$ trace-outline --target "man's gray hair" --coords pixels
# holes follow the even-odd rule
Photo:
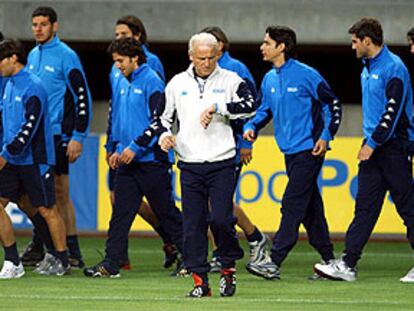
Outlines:
[[[217,39],[211,34],[203,32],[194,35],[190,38],[189,43],[189,52],[193,51],[195,45],[205,45],[215,47],[218,51],[218,47],[219,48]]]

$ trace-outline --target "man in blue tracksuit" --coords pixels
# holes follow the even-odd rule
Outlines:
[[[148,66],[152,69],[165,81],[165,76],[163,67],[161,62],[157,56],[149,51],[147,47],[148,43],[147,33],[143,23],[139,18],[133,15],[128,15],[120,18],[116,21],[115,32],[115,38],[118,39],[126,37],[132,37],[140,43],[146,57]],[[115,151],[115,147],[117,143],[113,138],[113,133],[117,131],[119,126],[119,120],[118,116],[119,106],[119,96],[116,96],[118,90],[129,85],[129,81],[114,64],[111,69],[110,75],[111,93],[112,93],[108,115],[107,142],[105,146],[107,153],[107,160]],[[176,248],[172,242],[171,238],[160,225],[159,221],[149,205],[144,200],[138,211],[139,215],[152,226],[162,239],[164,243],[163,248],[165,254],[164,267],[168,268],[178,259],[178,253]],[[112,205],[114,204],[114,194],[116,170],[109,168],[109,186]],[[123,257],[120,263],[120,267],[124,269],[130,269],[131,267],[128,257],[128,249],[123,250]],[[177,268],[181,265],[177,261]]]
[[[317,273],[336,279],[348,281],[355,281],[357,276],[356,269],[357,263],[379,217],[386,192],[389,191],[399,213],[407,229],[407,238],[414,249],[414,190],[412,180],[412,159],[406,147],[414,138],[414,125],[412,120],[413,108],[413,99],[410,76],[406,67],[398,56],[389,51],[388,47],[383,42],[383,33],[381,25],[375,18],[364,18],[352,25],[348,32],[352,35],[352,47],[356,52],[357,58],[362,58],[364,66],[361,76],[364,140],[358,155],[359,160],[358,183],[354,218],[346,233],[344,254],[342,258],[327,265],[316,264],[314,268]],[[414,282],[414,269],[401,279],[402,282]]]
[[[52,7],[39,7],[32,12],[32,29],[37,45],[31,51],[28,57],[28,69],[39,77],[45,86],[48,96],[48,108],[51,120],[51,130],[55,140],[56,156],[56,164],[55,175],[57,203],[60,212],[64,220],[67,231],[67,241],[72,267],[80,267],[84,265],[78,243],[74,208],[69,196],[69,163],[75,162],[82,152],[83,141],[88,134],[91,117],[92,100],[84,73],[79,59],[75,52],[59,39],[56,34],[58,28],[57,15]],[[32,254],[41,253],[43,249],[35,234],[33,241],[22,256],[23,262],[31,263],[33,258]]]
[[[182,248],[182,222],[181,215],[175,204],[172,193],[171,174],[171,167],[173,160],[172,153],[164,153],[156,143],[158,132],[161,127],[160,116],[165,108],[164,83],[159,77],[145,62],[145,55],[138,41],[132,38],[123,38],[113,42],[108,49],[121,73],[130,79],[130,83],[127,87],[119,89],[116,95],[120,97],[119,114],[120,121],[119,131],[114,131],[114,137],[117,142],[116,151],[110,156],[109,163],[112,169],[117,169],[115,188],[115,203],[110,223],[106,245],[106,255],[104,260],[96,265],[84,270],[85,276],[96,277],[119,277],[119,263],[128,241],[128,234],[144,195],[153,209],[162,226],[172,238],[174,243],[181,252]]]
[[[221,28],[214,26],[205,27],[201,32],[211,33],[217,39],[219,46],[218,65],[222,68],[237,73],[245,82],[256,99],[257,96],[256,84],[247,66],[240,61],[230,56],[229,51],[230,44],[228,38]],[[267,242],[267,238],[252,222],[240,206],[234,202],[234,213],[237,220],[237,224],[243,231],[248,241],[250,249],[250,262],[254,262],[262,259],[265,253]],[[239,179],[243,165],[247,165],[252,160],[252,143],[243,139],[243,127],[247,119],[230,120],[233,129],[236,142],[236,186]],[[220,271],[220,262],[217,256],[217,248],[214,248],[211,263],[211,268],[210,272]]]
[[[5,261],[0,274],[0,279],[18,278],[24,275],[24,270],[17,252],[16,243],[10,219],[4,209],[10,201],[16,202],[20,200],[22,194],[26,194],[35,212],[40,214],[46,222],[52,236],[54,244],[54,254],[57,258],[54,266],[40,273],[46,275],[62,275],[70,273],[70,268],[66,251],[65,227],[55,205],[55,195],[53,169],[55,161],[53,137],[51,131],[47,106],[47,94],[39,78],[25,69],[26,59],[23,46],[20,42],[12,40],[5,40],[0,43],[0,74],[4,79],[0,117],[1,145],[0,156],[0,220],[1,224],[0,233],[0,239],[4,247]]]
[[[261,88],[261,104],[255,117],[245,125],[244,138],[254,142],[258,131],[262,128],[273,118],[275,138],[280,149],[285,155],[285,160],[287,175],[289,179],[282,201],[282,216],[279,229],[274,238],[271,255],[258,263],[249,263],[247,267],[249,272],[267,279],[280,279],[280,266],[297,241],[300,224],[303,224],[308,234],[310,243],[319,253],[325,262],[334,259],[333,246],[330,240],[328,228],[324,213],[323,202],[318,188],[317,181],[329,143],[333,138],[338,129],[341,119],[341,105],[327,83],[316,70],[292,58],[296,47],[296,35],[292,29],[282,26],[271,26],[267,28],[261,50],[264,60],[273,63],[274,68],[267,73],[263,80]]]

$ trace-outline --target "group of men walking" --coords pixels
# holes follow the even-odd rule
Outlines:
[[[346,234],[344,255],[339,259],[335,257],[317,181],[327,151],[341,123],[342,111],[340,102],[319,72],[295,59],[297,42],[295,32],[287,26],[269,26],[260,47],[264,60],[274,66],[265,76],[258,93],[253,79],[246,66],[231,57],[228,51],[229,43],[223,31],[217,27],[208,27],[190,37],[188,49],[190,64],[187,70],[176,75],[165,85],[164,69],[159,59],[148,50],[146,31],[141,21],[134,16],[124,16],[117,21],[115,29],[116,38],[107,49],[114,62],[110,73],[111,95],[106,148],[110,174],[111,201],[113,205],[104,260],[83,270],[86,277],[120,277],[120,269],[129,269],[128,234],[137,213],[149,222],[163,239],[167,267],[178,261],[177,274],[192,273],[194,288],[186,295],[199,298],[211,295],[208,273],[213,268],[221,272],[219,288],[221,297],[234,296],[236,289],[236,261],[244,256],[234,228],[236,223],[244,230],[250,246],[249,272],[266,279],[279,279],[281,265],[297,242],[300,223],[304,225],[311,244],[321,256],[321,263],[314,265],[315,277],[351,281],[356,280],[356,266],[380,213],[385,194],[389,190],[407,230],[407,238],[414,249],[414,190],[412,180],[411,143],[414,139],[412,88],[408,71],[398,56],[389,51],[384,43],[381,24],[373,18],[362,18],[349,29],[353,48],[365,64],[361,76],[364,138],[359,154],[358,190],[354,218]],[[84,264],[77,240],[73,211],[68,195],[68,162],[74,162],[81,154],[83,141],[89,130],[92,102],[85,76],[76,54],[57,37],[57,14],[51,7],[39,7],[32,14],[32,28],[37,44],[26,61],[24,50],[18,41],[6,39],[0,42],[0,138],[0,239],[3,243],[5,259],[0,278],[18,278],[24,275],[23,260],[37,252],[43,254],[34,272],[44,275],[67,275],[72,268],[83,268]],[[284,154],[288,181],[282,200],[282,218],[269,255],[265,250],[267,239],[232,200],[241,168],[252,160],[252,145],[261,130],[272,118],[277,145]],[[15,202],[30,216],[36,231],[35,238],[23,257],[19,257],[10,219],[4,210],[9,201]],[[172,194],[171,167],[174,162],[174,150],[181,173],[182,213],[177,209]],[[216,247],[212,264],[208,262],[208,231],[210,227]],[[414,268],[401,281],[414,283]],[[408,33],[411,45],[414,38]]]

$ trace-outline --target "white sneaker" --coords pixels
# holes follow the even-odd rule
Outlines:
[[[1,271],[0,272],[0,279],[13,279],[22,277],[25,273],[22,263],[20,262],[18,266],[14,265],[12,261],[4,261],[4,263]]]
[[[314,271],[320,275],[331,279],[347,281],[351,282],[356,280],[357,272],[355,268],[351,268],[341,259],[331,261],[327,264],[318,263],[314,265]]]
[[[400,282],[405,283],[414,283],[414,268],[412,268],[404,277],[400,278]]]
[[[56,259],[52,254],[48,253],[46,253],[43,259],[40,263],[38,263],[36,268],[33,271],[33,272],[41,274],[45,271],[47,271],[52,266],[56,265]]]
[[[268,238],[261,231],[261,240],[259,241],[249,242],[250,254],[249,263],[253,264],[261,261],[265,258],[266,254],[266,249],[268,241]]]

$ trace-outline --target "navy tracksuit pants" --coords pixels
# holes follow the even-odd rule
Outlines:
[[[208,245],[207,230],[209,225],[214,235],[217,246],[217,252],[223,268],[231,268],[235,266],[235,261],[243,257],[243,250],[240,248],[235,229],[236,219],[233,214],[233,195],[235,180],[235,162],[233,157],[232,159],[217,162],[207,163],[197,163],[179,162],[178,165],[181,171],[181,184],[182,196],[184,249],[183,250],[184,265],[189,271],[201,274],[209,272],[210,266],[207,260],[208,250]],[[211,213],[209,210],[209,200],[211,205]]]
[[[310,150],[289,155],[285,155],[285,161],[287,174],[289,179],[282,200],[282,206],[281,211],[282,215],[279,229],[274,238],[271,254],[272,261],[279,266],[280,266],[298,240],[299,231],[299,227],[302,222],[307,232],[310,244],[318,251],[323,260],[327,261],[334,258],[333,251],[333,245],[330,240],[328,227],[324,213],[324,209],[322,199],[318,188],[317,181],[324,159],[320,157],[313,156]]]
[[[132,224],[135,218],[144,195],[147,198],[148,202],[159,220],[162,227],[171,237],[172,241],[177,247],[180,252],[182,252],[182,215],[175,205],[172,189],[171,166],[169,163],[148,163],[132,162],[131,164],[122,166],[117,170],[115,189],[115,205],[113,209],[106,244],[106,259],[115,266],[124,258],[124,251],[128,244],[128,235]]]
[[[412,170],[412,160],[405,149],[404,142],[397,140],[392,140],[381,146],[376,149],[369,160],[360,162],[358,174],[358,190],[356,200],[355,211],[353,220],[348,229],[345,240],[345,255],[343,259],[350,267],[355,267],[361,256],[363,248],[368,241],[380,214],[385,196],[388,189],[396,206],[397,211],[407,227],[407,237],[414,250],[414,194]]]

